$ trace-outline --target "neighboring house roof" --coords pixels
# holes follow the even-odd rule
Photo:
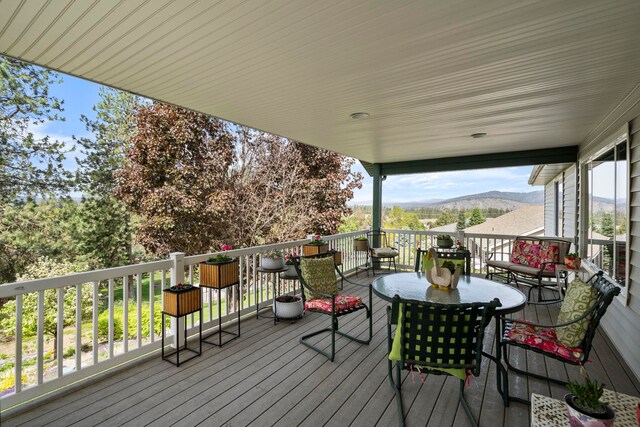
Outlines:
[[[430,232],[431,231],[444,232],[450,233],[454,233],[458,231],[457,228],[457,221],[453,223],[447,224],[443,226],[435,227],[431,228]]]
[[[544,205],[527,205],[495,218],[489,218],[483,223],[463,229],[465,233],[484,234],[528,235],[539,233],[544,230]]]

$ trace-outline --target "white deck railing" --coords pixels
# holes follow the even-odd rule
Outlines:
[[[4,353],[0,359],[0,374],[0,382],[13,383],[13,387],[1,391],[1,407],[3,411],[34,398],[52,392],[141,357],[148,356],[160,349],[162,290],[178,282],[198,284],[198,264],[216,253],[186,257],[182,254],[173,254],[166,260],[0,285],[0,298],[14,300],[16,321],[13,343],[4,343]],[[233,288],[218,290],[206,288],[203,293],[203,319],[199,319],[199,313],[187,316],[188,335],[194,335],[201,320],[204,331],[217,329],[217,292],[221,292],[222,322],[235,319],[239,309],[242,315],[254,312],[257,305],[262,307],[273,297],[270,284],[256,272],[258,254],[277,248],[285,253],[301,253],[302,245],[310,240],[305,239],[277,244],[229,251],[225,253],[239,259],[241,272],[240,293],[240,307],[235,306],[236,297],[230,298]],[[364,255],[353,252],[353,238],[367,231],[322,237],[335,249],[343,252],[343,268],[346,274],[365,262]],[[32,315],[24,302],[33,303],[37,316],[35,337],[25,330],[27,315]],[[298,281],[276,279],[281,292],[292,292]],[[69,301],[70,291],[75,291],[75,301]],[[86,304],[90,304],[90,315],[87,316]],[[50,330],[56,330],[55,337],[50,335]]]
[[[11,372],[14,378],[14,386],[5,392],[0,401],[3,411],[34,398],[98,375],[138,358],[153,356],[160,348],[160,310],[162,306],[162,290],[178,282],[198,284],[198,264],[216,253],[186,256],[182,254],[174,254],[166,260],[55,277],[0,285],[0,298],[15,299],[16,322],[13,352],[0,359],[0,367],[13,365],[11,370],[0,370],[0,380],[10,381]],[[270,284],[256,271],[258,254],[270,250],[279,249],[286,253],[301,252],[302,247],[309,239],[235,250],[225,252],[240,260],[240,306],[236,307],[233,287],[218,291],[206,287],[203,294],[203,320],[198,313],[187,316],[188,335],[194,335],[200,322],[207,333],[215,331],[217,327],[217,292],[221,292],[222,321],[235,320],[238,310],[243,315],[255,312],[256,307],[266,306],[273,297]],[[485,273],[487,254],[495,251],[494,259],[508,259],[516,235],[484,235],[459,232],[451,234],[471,251],[473,273]],[[387,229],[390,243],[399,250],[398,268],[413,269],[415,264],[415,247],[427,248],[434,245],[438,232]],[[343,271],[348,274],[366,262],[366,253],[353,251],[353,239],[366,234],[366,230],[322,237],[329,242],[330,248],[342,251]],[[25,301],[36,299],[37,324],[35,337],[25,332]],[[286,280],[279,284],[281,292],[291,292],[298,282]],[[91,317],[83,316],[83,300],[90,295]],[[51,338],[45,330],[50,331],[53,323],[57,328],[56,346],[52,349]],[[75,290],[75,301],[65,304],[64,297],[71,289]],[[72,344],[65,347],[65,340]]]

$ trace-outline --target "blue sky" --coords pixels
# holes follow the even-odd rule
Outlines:
[[[390,176],[383,183],[383,203],[395,203],[450,198],[493,190],[516,192],[527,192],[541,189],[541,187],[531,187],[526,183],[532,168],[528,166],[496,169],[487,169],[458,172],[440,172],[436,173],[395,176]],[[36,133],[47,134],[53,138],[73,144],[71,136],[89,136],[80,119],[82,114],[94,118],[92,107],[99,102],[99,91],[100,85],[80,79],[64,75],[62,84],[52,85],[50,93],[64,101],[64,122],[48,123],[35,129]],[[352,170],[360,172],[365,176],[362,189],[356,190],[352,204],[370,203],[372,198],[372,180],[357,161]],[[75,170],[76,166],[74,159],[79,153],[68,153],[65,165],[69,170]]]

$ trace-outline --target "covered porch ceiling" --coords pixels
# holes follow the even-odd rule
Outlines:
[[[252,2],[155,0],[141,1],[4,0],[0,4],[0,53],[76,76],[205,113],[357,158],[367,163],[390,163],[575,146],[584,142],[617,106],[640,93],[640,3],[636,0],[608,0],[535,1],[489,0],[422,1],[330,0],[325,1],[281,0]],[[349,116],[357,112],[368,112],[369,117],[356,121]],[[485,138],[471,139],[471,133],[488,133]]]

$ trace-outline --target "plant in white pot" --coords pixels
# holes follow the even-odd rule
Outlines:
[[[284,260],[281,250],[272,250],[260,254],[260,265],[263,269],[272,270],[280,270],[284,269]]]
[[[614,423],[615,414],[611,407],[605,402],[601,402],[600,399],[603,393],[604,385],[596,380],[592,380],[587,374],[583,383],[576,381],[569,381],[567,387],[571,393],[565,395],[565,400],[569,414],[569,422],[571,427],[612,427]]]
[[[298,254],[294,252],[294,253],[285,256],[285,267],[288,269],[284,272],[284,276],[291,277],[296,277],[298,276],[294,265],[294,259],[299,258]]]
[[[436,243],[438,247],[443,248],[450,248],[452,247],[454,243],[452,237],[449,235],[443,235],[445,234],[436,236]]]
[[[275,298],[273,307],[273,311],[275,315],[279,318],[284,318],[288,319],[297,318],[302,316],[304,312],[304,305],[303,301],[301,297],[297,295],[282,295]]]
[[[581,265],[581,258],[580,258],[578,253],[567,253],[564,258],[564,262],[567,268],[575,270],[579,269]]]

